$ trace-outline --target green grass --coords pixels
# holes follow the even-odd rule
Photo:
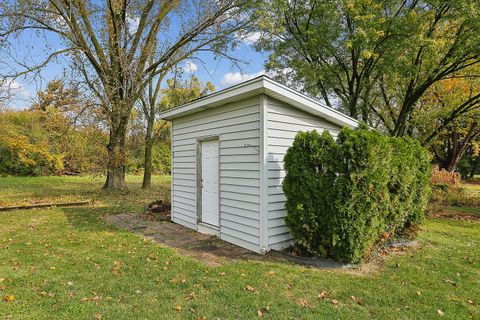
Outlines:
[[[461,185],[467,190],[467,193],[473,196],[477,196],[480,197],[480,185],[479,183],[475,184],[471,183],[465,183]]]
[[[450,206],[446,208],[449,211],[453,211],[473,215],[480,215],[480,206],[479,208],[480,200],[480,184],[466,183],[462,183],[461,186],[465,190],[466,198],[456,200],[459,202],[463,201],[462,206]]]
[[[373,265],[360,271],[318,270],[280,263],[264,262],[236,262],[213,268],[125,231],[115,229],[103,222],[102,215],[139,210],[149,201],[167,197],[169,184],[168,177],[155,177],[153,190],[145,193],[139,189],[141,181],[138,177],[128,177],[130,191],[119,194],[107,193],[100,190],[102,179],[49,177],[45,178],[0,178],[0,201],[4,204],[28,203],[56,199],[95,199],[95,205],[90,207],[41,209],[0,212],[0,281],[0,298],[10,294],[16,298],[13,302],[0,301],[0,319],[93,319],[102,315],[102,319],[212,319],[258,319],[257,311],[269,305],[269,313],[264,312],[264,319],[476,319],[480,316],[480,228],[479,222],[433,219],[428,220],[419,236],[421,247],[387,257],[383,264]],[[319,299],[318,294],[323,291],[329,292],[325,299]],[[245,290],[247,286],[255,287],[256,292]],[[355,302],[352,296],[361,300],[361,304]]]

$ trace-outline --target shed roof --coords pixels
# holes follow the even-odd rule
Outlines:
[[[262,94],[266,95],[281,101],[306,112],[323,118],[331,122],[341,126],[345,126],[353,128],[358,126],[358,121],[330,107],[299,92],[277,82],[266,76],[263,75],[211,94],[175,108],[163,112],[159,115],[161,119],[170,120],[226,104]]]

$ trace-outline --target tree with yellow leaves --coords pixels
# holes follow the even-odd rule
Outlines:
[[[211,82],[203,83],[197,77],[193,76],[188,79],[184,80],[181,73],[175,72],[174,76],[163,83],[163,77],[161,77],[147,86],[146,90],[140,101],[140,108],[143,112],[146,126],[145,131],[144,178],[143,176],[142,188],[149,188],[151,184],[152,166],[152,152],[154,142],[160,139],[169,140],[169,127],[167,122],[163,121],[157,121],[157,116],[159,112],[184,104],[214,91],[215,87]],[[166,84],[166,89],[161,86]]]
[[[472,156],[478,156],[479,146],[477,138],[480,134],[480,79],[471,75],[477,73],[477,69],[473,68],[466,73],[459,74],[439,82],[432,86],[420,100],[420,104],[413,116],[414,121],[413,126],[422,142],[430,148],[440,168],[450,172],[455,170],[459,161],[466,152],[470,152]]]

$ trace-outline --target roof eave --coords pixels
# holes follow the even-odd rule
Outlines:
[[[160,118],[166,120],[170,120],[200,111],[216,107],[217,106],[241,100],[261,94],[265,93],[265,77],[259,77],[220,91],[170,110],[160,113]]]
[[[356,120],[307,96],[277,82],[265,76],[261,76],[215,93],[170,110],[160,113],[160,118],[166,120],[170,120],[208,109],[228,103],[242,100],[260,94],[265,94],[306,112],[323,118],[335,124],[352,128],[358,127],[359,122]]]
[[[346,126],[352,128],[358,127],[359,123],[358,121],[332,108],[322,105],[322,103],[284,85],[278,83],[268,78],[265,78],[265,84],[266,94],[282,101],[308,113],[321,117],[331,122],[341,126]],[[275,96],[280,94],[281,98]]]

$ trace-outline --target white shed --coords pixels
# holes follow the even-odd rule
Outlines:
[[[286,199],[282,190],[282,181],[285,175],[283,159],[287,149],[292,145],[295,135],[300,131],[327,130],[335,136],[341,127],[357,127],[357,121],[265,76],[261,76],[162,113],[160,118],[172,121],[172,218],[174,222],[201,232],[216,235],[224,240],[256,252],[264,253],[272,249],[281,249],[290,245],[292,238],[284,222],[286,211],[284,207]]]

